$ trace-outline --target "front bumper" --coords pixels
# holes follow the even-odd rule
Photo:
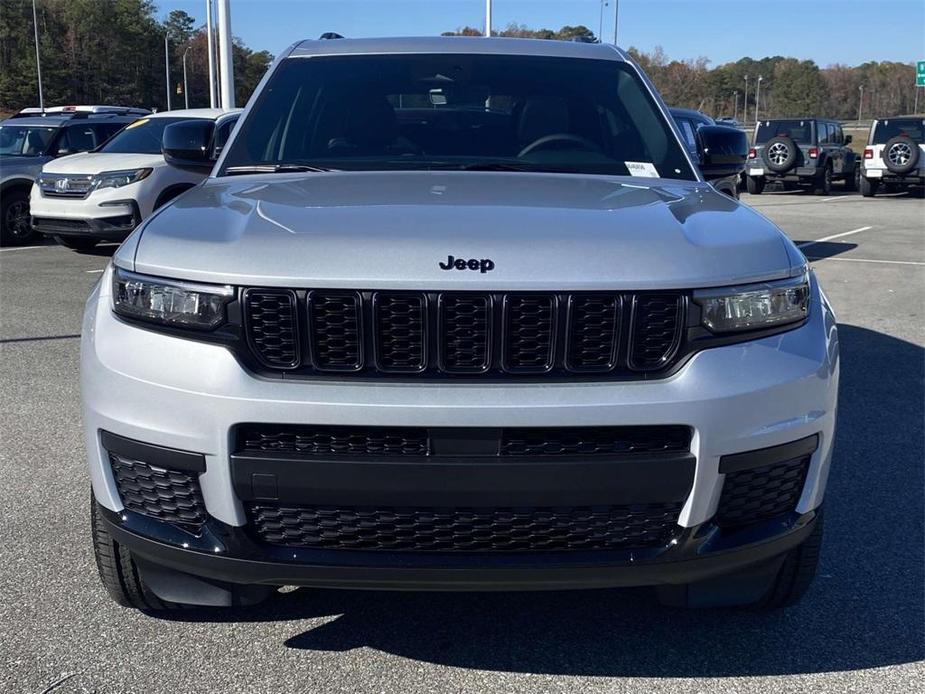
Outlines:
[[[397,587],[583,587],[689,581],[777,555],[802,539],[823,497],[832,452],[838,380],[838,346],[833,313],[815,283],[810,319],[800,328],[764,339],[706,350],[695,355],[674,375],[661,381],[490,385],[379,382],[287,381],[264,379],[247,372],[225,347],[172,337],[129,325],[112,316],[109,270],[89,299],[84,319],[81,364],[85,434],[93,489],[116,538],[140,555],[178,570],[226,581],[321,585]],[[458,556],[361,551],[272,547],[252,540],[240,481],[235,478],[233,429],[247,423],[459,428],[684,425],[693,431],[689,453],[695,462],[677,513],[677,532],[670,544],[653,549],[537,554],[477,554]],[[192,534],[125,510],[100,432],[201,455],[205,471],[197,476],[209,521],[200,535]],[[721,457],[786,444],[811,437],[817,442],[794,513],[730,534],[712,524],[726,476],[720,466]],[[636,483],[629,482],[621,492],[631,502]],[[588,477],[588,495],[602,478]]]
[[[91,193],[87,198],[50,198],[42,196],[37,185],[32,188],[30,199],[30,210],[33,228],[37,231],[47,235],[88,237],[103,240],[121,241],[125,239],[142,220],[142,213],[136,200],[126,196],[126,191],[119,189]]]

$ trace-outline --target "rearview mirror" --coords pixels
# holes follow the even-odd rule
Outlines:
[[[703,177],[707,180],[711,180],[739,174],[744,171],[748,152],[748,143],[746,134],[737,128],[713,125],[700,127],[697,131],[697,147],[700,160],[700,167]]]
[[[215,161],[212,155],[212,141],[214,133],[214,122],[202,119],[177,122],[165,127],[162,138],[162,152],[166,162],[170,165],[182,169],[206,173],[211,171]]]

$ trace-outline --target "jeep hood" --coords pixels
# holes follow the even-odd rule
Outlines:
[[[780,231],[760,215],[702,183],[632,178],[504,172],[440,172],[349,172],[257,175],[211,179],[154,215],[116,254],[115,264],[138,272],[199,281],[249,285],[331,288],[549,290],[695,288],[789,277],[794,250]],[[491,259],[493,271],[442,269],[451,254],[455,259]]]

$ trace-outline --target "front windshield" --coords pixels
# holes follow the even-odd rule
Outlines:
[[[788,137],[798,144],[813,144],[812,133],[812,120],[782,120],[780,121],[767,121],[759,122],[755,138],[755,145],[763,144],[774,137]]]
[[[0,155],[21,156],[39,156],[45,153],[55,133],[56,128],[8,124],[10,125],[0,125]]]
[[[123,129],[102,146],[98,151],[109,153],[160,154],[161,150],[163,132],[166,126],[172,123],[197,119],[178,117],[161,117],[157,118],[144,118],[134,121]]]
[[[697,179],[675,135],[641,80],[629,66],[614,61],[521,56],[414,54],[299,58],[285,59],[264,89],[229,148],[221,174],[246,172],[248,167],[310,166],[355,170],[488,168],[616,175],[634,175],[693,180]]]
[[[884,144],[891,139],[898,136],[905,136],[920,144],[925,143],[925,119],[897,119],[880,120],[876,126],[872,139],[872,144]]]

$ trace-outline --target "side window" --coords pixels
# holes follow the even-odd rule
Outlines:
[[[94,133],[96,138],[97,147],[98,146],[107,140],[113,135],[124,127],[125,123],[101,123],[90,126]]]
[[[227,142],[233,128],[238,118],[229,118],[218,126],[215,132],[214,139],[214,156],[218,156]]]
[[[92,150],[96,147],[97,141],[92,128],[86,125],[66,127],[57,144],[57,154],[59,156]]]
[[[834,125],[834,142],[840,145],[844,143],[844,138],[843,131],[841,125]]]
[[[696,139],[694,129],[690,121],[686,119],[678,119],[677,122],[685,143],[690,151],[695,152],[696,150]]]

